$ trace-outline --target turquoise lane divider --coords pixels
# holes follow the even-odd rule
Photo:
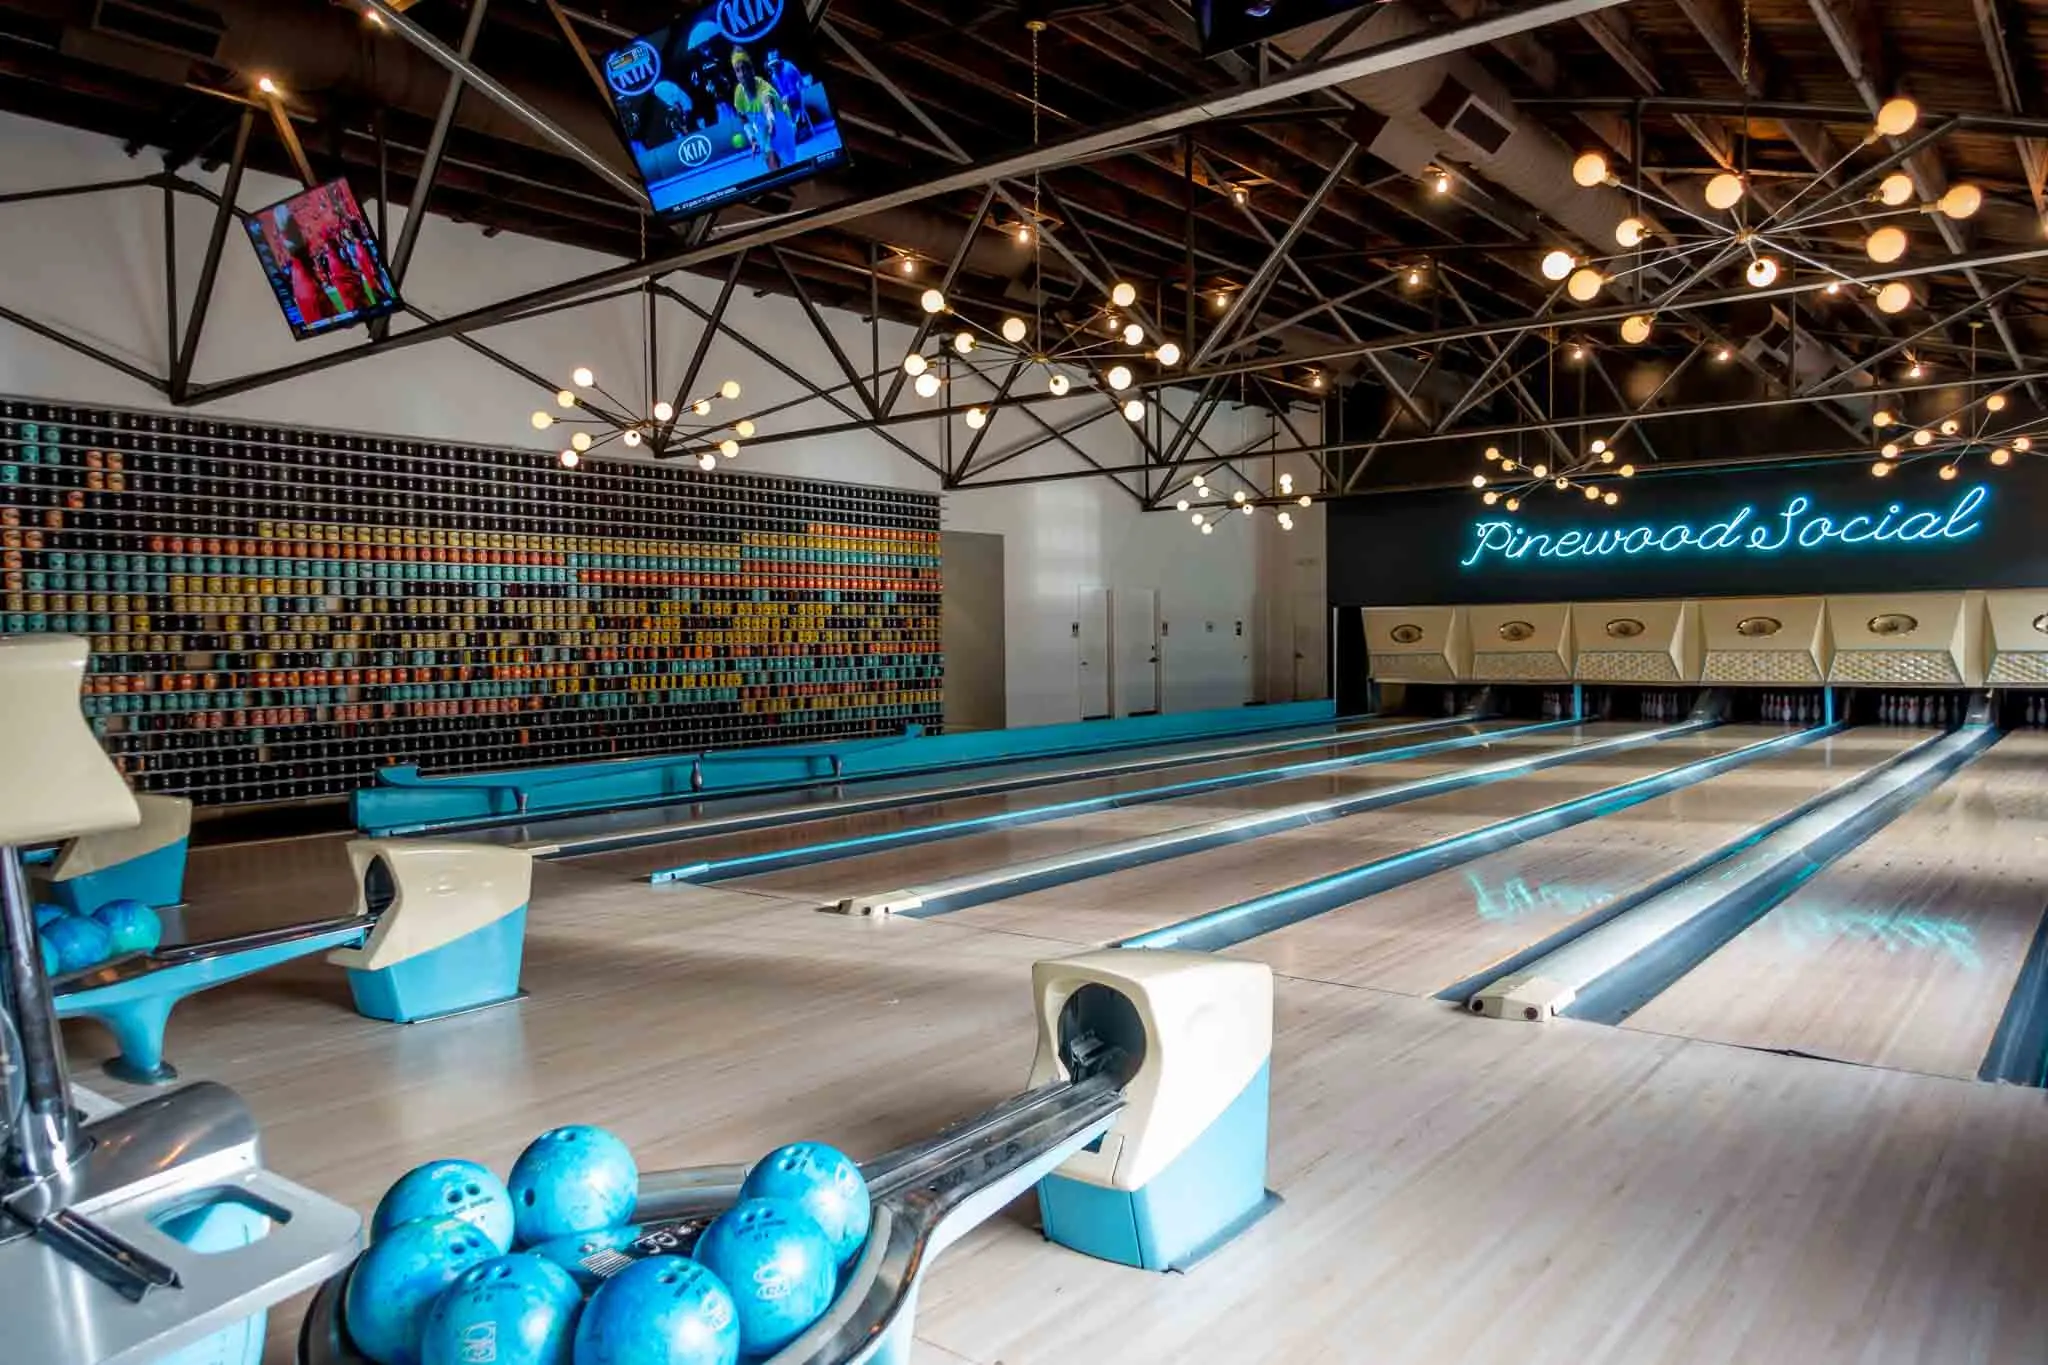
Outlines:
[[[561,860],[774,827],[785,827],[872,812],[1089,780],[1112,778],[1394,735],[1435,730],[1477,719],[1469,714],[1439,720],[1320,733],[1307,737],[1077,767],[1048,769],[1001,777],[975,778],[951,786],[898,789],[874,795],[731,815],[659,821],[627,829],[577,834],[578,815],[563,816],[566,832],[553,841],[546,837],[550,822],[538,821],[524,827],[532,836],[519,845],[538,860]],[[1343,723],[1354,725],[1371,717],[1353,717]],[[591,817],[609,826],[608,813]]]
[[[1766,740],[1427,844],[1412,850],[1293,886],[1120,941],[1118,947],[1216,951],[1350,904],[1362,898],[1410,882],[1503,848],[1632,806],[1763,757],[1814,742],[1834,732],[1836,727],[1824,726]]]
[[[956,734],[900,736],[819,744],[677,754],[466,774],[429,775],[412,766],[380,770],[378,786],[355,792],[352,811],[359,829],[374,835],[412,834],[552,815],[898,775],[1228,735],[1332,724],[1337,720],[1334,702],[1323,700]]]
[[[1264,813],[1230,818],[1024,865],[992,874],[978,874],[911,890],[920,904],[902,912],[906,917],[927,918],[996,899],[1010,897],[1379,808],[1522,776],[1534,771],[1654,743],[1711,728],[1717,721],[1697,721],[1578,745],[1522,759],[1503,760],[1401,784],[1348,798],[1302,804]]]
[[[1234,774],[1227,774],[1127,792],[1056,803],[1012,811],[720,860],[702,861],[656,872],[648,877],[653,884],[705,884],[792,867],[832,861],[890,849],[1107,810],[1156,803],[1203,793],[1267,784],[1339,770],[1483,746],[1510,737],[1533,734],[1578,723],[1574,721],[1555,721]],[[1366,731],[1359,738],[1370,738],[1376,732]]]

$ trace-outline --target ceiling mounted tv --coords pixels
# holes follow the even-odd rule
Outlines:
[[[305,191],[250,215],[244,224],[294,336],[301,340],[391,314],[402,304],[374,233],[347,182],[339,179]]]
[[[607,55],[603,68],[619,120],[656,213],[670,222],[813,176],[845,162],[847,154],[816,60],[803,0],[716,0]]]
[[[1203,51],[1211,55],[1272,38],[1317,21],[1376,4],[1381,0],[1194,0]]]

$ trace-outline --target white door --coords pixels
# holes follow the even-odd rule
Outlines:
[[[1116,593],[1114,641],[1116,649],[1115,675],[1119,696],[1118,715],[1150,715],[1160,711],[1162,655],[1159,634],[1158,592],[1154,589],[1125,589]]]
[[[1080,714],[1082,719],[1104,718],[1113,715],[1111,624],[1111,591],[1106,587],[1086,587],[1079,590],[1077,633]]]

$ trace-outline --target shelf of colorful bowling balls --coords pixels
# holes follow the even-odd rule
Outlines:
[[[55,904],[36,904],[35,913],[46,974],[53,977],[81,972],[126,954],[155,952],[164,936],[161,919],[152,908],[136,900],[115,900],[81,916]]]
[[[869,1191],[856,1163],[828,1145],[804,1142],[777,1149],[751,1167],[735,1204],[706,1227],[631,1224],[639,1187],[638,1166],[624,1142],[599,1127],[577,1126],[550,1130],[527,1147],[504,1182],[482,1164],[460,1160],[435,1161],[407,1173],[384,1195],[371,1219],[371,1244],[349,1275],[342,1296],[343,1325],[356,1353],[377,1365],[462,1365],[485,1358],[501,1365],[725,1365],[769,1357],[817,1322],[832,1306],[843,1270],[859,1259],[872,1217]]]

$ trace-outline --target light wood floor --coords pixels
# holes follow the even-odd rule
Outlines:
[[[1271,1183],[1288,1202],[1251,1233],[1187,1276],[1158,1277],[1090,1261],[1041,1243],[1016,1209],[947,1254],[928,1281],[919,1322],[920,1365],[1064,1365],[1078,1361],[1434,1364],[1486,1360],[1549,1365],[1668,1362],[2021,1362],[2048,1355],[2048,1103],[2036,1092],[1795,1058],[1572,1022],[1539,1028],[1477,1020],[1438,1003],[1350,986],[1282,979],[1278,996]],[[950,919],[872,923],[740,890],[658,891],[585,869],[539,868],[524,1003],[410,1030],[356,1018],[336,973],[303,963],[194,998],[173,1015],[169,1053],[187,1074],[234,1084],[257,1110],[274,1166],[368,1212],[387,1181],[417,1161],[462,1153],[504,1167],[530,1136],[556,1122],[595,1121],[622,1133],[649,1167],[749,1159],[780,1141],[814,1135],[867,1155],[987,1106],[1019,1085],[1031,1058],[1028,964],[1059,946]],[[329,907],[348,891],[314,896],[323,849],[303,844],[195,859],[195,915],[227,919]],[[90,1064],[109,1050],[94,1026],[67,1026],[80,1075],[122,1097]],[[267,1361],[288,1361],[297,1311],[277,1314]],[[262,895],[266,861],[297,878],[286,893]],[[208,895],[227,879],[242,888],[231,913]]]

